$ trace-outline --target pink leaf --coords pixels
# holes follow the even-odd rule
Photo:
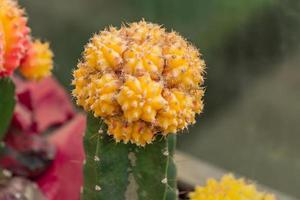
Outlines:
[[[49,77],[39,82],[26,82],[16,79],[18,102],[32,111],[32,115],[33,119],[35,132],[39,133],[43,132],[52,126],[64,124],[63,123],[67,120],[74,116],[74,111],[69,99],[64,90],[58,83],[54,78]]]
[[[80,200],[80,189],[82,185],[83,179],[82,168],[84,157],[84,153],[82,141],[85,128],[86,121],[84,115],[79,114],[70,121],[70,122],[54,133],[49,137],[49,141],[55,145],[57,152],[56,157],[49,169],[45,173],[42,177],[37,180],[37,182],[41,189],[49,200],[61,200],[65,199],[72,200]]]

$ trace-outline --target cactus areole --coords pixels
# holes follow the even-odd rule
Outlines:
[[[73,94],[78,104],[96,117],[101,117],[108,127],[107,133],[113,137],[117,142],[132,143],[141,146],[151,143],[157,135],[167,135],[185,129],[190,124],[195,123],[195,115],[201,113],[203,106],[202,98],[204,93],[202,86],[204,80],[203,76],[205,64],[196,48],[175,32],[168,32],[158,25],[141,21],[123,26],[119,29],[111,27],[94,35],[85,47],[82,58],[73,74],[74,78],[72,83],[74,87]]]

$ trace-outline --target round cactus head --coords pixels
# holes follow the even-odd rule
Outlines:
[[[74,87],[73,94],[77,100],[77,104],[83,107],[86,111],[91,112],[97,117],[101,117],[108,126],[108,134],[112,135],[116,141],[130,142],[142,146],[153,141],[155,135],[160,134],[166,135],[170,133],[175,133],[195,122],[195,115],[201,113],[203,106],[202,98],[204,93],[202,86],[205,64],[196,48],[175,32],[168,32],[158,25],[141,21],[136,23],[129,24],[118,29],[111,27],[95,35],[86,46],[82,58],[73,74],[74,78],[73,83]]]

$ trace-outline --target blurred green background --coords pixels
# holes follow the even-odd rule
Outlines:
[[[26,9],[30,17],[30,24],[34,35],[39,36],[50,41],[55,54],[55,74],[59,80],[65,87],[70,89],[71,73],[80,57],[84,45],[93,34],[109,25],[119,26],[123,22],[131,22],[144,18],[149,21],[156,22],[179,32],[200,48],[208,66],[207,70],[205,106],[204,114],[199,117],[197,125],[188,129],[189,133],[178,136],[179,148],[200,158],[231,171],[247,176],[278,190],[300,198],[300,47],[300,0],[294,0],[49,0],[25,0],[20,2]]]

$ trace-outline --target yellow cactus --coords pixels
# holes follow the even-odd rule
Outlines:
[[[28,79],[38,80],[46,77],[51,75],[51,71],[53,67],[53,54],[49,47],[49,43],[42,43],[41,41],[37,40],[30,44],[29,49],[28,49],[24,59],[21,64],[20,69],[21,74]]]
[[[257,192],[255,185],[251,184],[247,184],[244,179],[237,179],[232,175],[226,175],[218,182],[213,179],[208,179],[206,187],[196,187],[195,191],[189,194],[191,200],[275,200],[274,195],[261,192]]]
[[[143,21],[123,26],[119,29],[111,27],[95,35],[86,46],[83,54],[83,58],[74,72],[74,79],[72,83],[75,87],[73,93],[77,101],[86,111],[91,111],[95,116],[103,118],[108,127],[109,134],[113,136],[117,142],[121,141],[134,143],[138,145],[144,145],[151,142],[157,134],[167,135],[183,129],[195,122],[195,115],[203,110],[203,104],[202,99],[204,92],[202,87],[205,64],[196,48],[190,44],[175,32],[168,33],[161,26]]]

